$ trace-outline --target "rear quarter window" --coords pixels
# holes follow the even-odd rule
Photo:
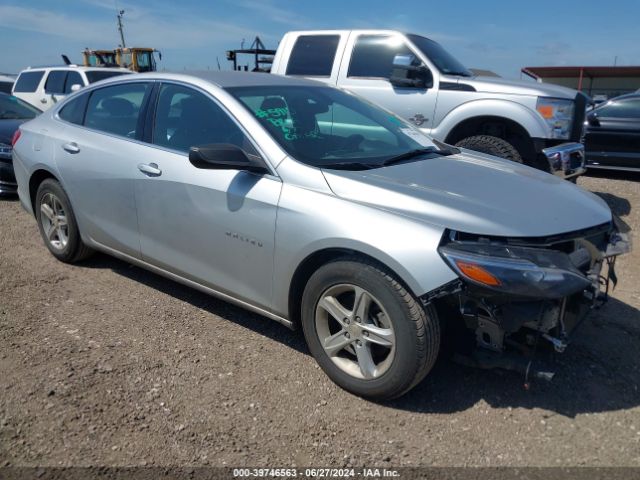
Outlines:
[[[339,35],[303,35],[297,39],[290,56],[286,71],[286,75],[304,75],[311,76],[330,77],[340,37]]]
[[[31,72],[24,72],[20,74],[17,80],[14,88],[14,92],[21,92],[25,93],[30,92],[35,92],[37,89],[44,74],[44,71],[33,71]]]
[[[84,120],[84,116],[89,95],[87,94],[83,94],[67,102],[62,108],[58,114],[59,118],[65,121],[78,125],[82,125]]]

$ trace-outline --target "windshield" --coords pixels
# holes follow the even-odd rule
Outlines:
[[[100,71],[98,70],[94,70],[85,72],[89,83],[94,83],[98,81],[117,76],[132,73],[130,72],[115,70],[117,71],[109,70]]]
[[[318,86],[264,86],[227,88],[227,90],[249,110],[283,148],[288,153],[297,160],[315,167],[361,169],[380,167],[391,159],[413,152],[439,151],[430,138],[392,114],[360,98],[335,88]]]
[[[429,39],[418,35],[410,34],[406,37],[429,58],[443,74],[464,76],[469,77],[474,76],[467,68],[435,41]]]
[[[139,72],[146,72],[155,70],[154,65],[154,60],[152,52],[146,51],[144,52],[137,52],[136,54],[137,64],[137,68]]]
[[[14,96],[0,94],[0,119],[30,119],[34,118],[41,113],[41,111]]]

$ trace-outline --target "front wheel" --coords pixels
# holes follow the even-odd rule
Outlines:
[[[302,303],[302,324],[306,340],[312,354],[326,374],[337,384],[348,391],[366,398],[381,400],[394,398],[402,395],[423,379],[433,366],[437,357],[440,343],[439,323],[434,309],[429,308],[425,310],[394,276],[372,263],[356,258],[345,258],[328,263],[317,270],[311,277],[304,291]]]
[[[510,160],[519,163],[523,163],[523,159],[517,150],[508,142],[500,138],[488,135],[477,135],[465,138],[456,143],[456,146]]]

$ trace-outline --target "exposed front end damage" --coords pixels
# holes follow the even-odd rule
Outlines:
[[[504,238],[473,235],[452,231],[446,231],[439,249],[442,257],[461,278],[422,297],[424,304],[434,302],[443,317],[444,325],[457,340],[464,340],[456,346],[454,358],[461,363],[482,368],[502,368],[521,372],[526,375],[525,386],[531,378],[550,380],[554,374],[538,367],[535,359],[537,349],[547,346],[561,354],[570,342],[573,333],[589,311],[599,307],[607,301],[609,290],[616,285],[615,263],[617,256],[631,250],[629,228],[617,218],[612,222],[576,232],[541,238]],[[454,326],[447,325],[451,319]]]

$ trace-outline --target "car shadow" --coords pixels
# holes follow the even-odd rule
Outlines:
[[[557,374],[551,382],[536,380],[531,383],[529,389],[525,388],[525,378],[522,374],[498,370],[480,370],[462,366],[441,358],[432,372],[422,383],[403,397],[391,403],[393,407],[405,410],[433,413],[449,413],[467,410],[482,401],[495,408],[538,408],[569,417],[574,417],[579,414],[628,409],[640,405],[640,361],[636,353],[640,342],[640,310],[611,297],[609,302],[599,310],[593,311],[575,333],[571,343],[563,354],[556,354],[546,350],[538,352],[541,363]]]
[[[606,192],[602,192],[594,191],[593,193],[603,199],[608,205],[614,213],[621,217],[624,217],[629,215],[631,211],[631,203],[625,198]]]
[[[544,360],[557,374],[552,382],[534,381],[529,389],[524,387],[525,380],[523,374],[498,370],[482,370],[461,366],[442,356],[426,379],[400,399],[383,403],[388,407],[407,411],[429,413],[452,413],[470,409],[482,401],[495,408],[538,408],[569,417],[574,417],[579,414],[628,409],[640,405],[640,359],[636,354],[640,341],[640,311],[612,297],[605,306],[593,312],[579,329],[574,340],[563,355],[555,355],[549,352],[539,352]],[[100,254],[82,263],[82,267],[107,269],[246,328],[305,354],[310,355],[301,331],[293,331],[280,324],[216,298],[106,255]]]
[[[99,253],[77,265],[82,267],[91,268],[109,269],[118,274],[147,286],[205,311],[211,314],[233,322],[243,327],[262,335],[278,341],[301,353],[310,354],[302,335],[277,322],[187,286],[105,254]]]

